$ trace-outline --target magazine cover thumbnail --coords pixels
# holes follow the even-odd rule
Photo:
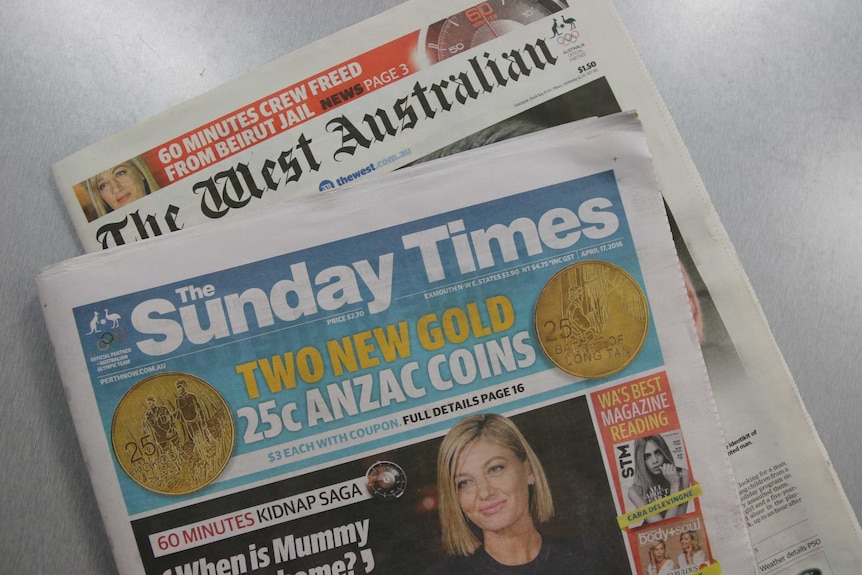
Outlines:
[[[693,573],[713,573],[709,546],[700,513],[681,519],[662,523],[660,526],[645,528],[632,535],[639,554],[639,572],[648,575],[681,575]]]
[[[623,500],[625,512],[634,510],[690,487],[691,479],[681,431],[677,430],[639,437],[635,440],[614,445],[614,452],[617,456],[619,480],[624,496]],[[645,523],[652,523],[671,516],[681,516],[691,510],[690,502],[686,502],[677,507],[645,519]]]
[[[603,441],[611,478],[616,486],[620,513],[620,527],[625,529],[658,522],[694,511],[701,492],[692,475],[667,373],[659,372],[596,392],[591,397],[596,419]]]

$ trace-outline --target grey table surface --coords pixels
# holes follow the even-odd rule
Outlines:
[[[232,2],[221,0],[131,2],[126,0],[5,0],[0,29],[0,189],[7,207],[0,212],[0,470],[0,573],[110,573],[116,571],[76,437],[35,293],[34,276],[45,266],[82,253],[50,175],[50,164],[88,145],[313,41],[397,4],[397,0]],[[784,1],[776,0],[699,0],[695,1],[615,0],[617,7],[672,114],[731,237],[857,516],[862,510],[862,450],[856,425],[862,403],[859,361],[862,318],[862,257],[862,3],[857,0]]]

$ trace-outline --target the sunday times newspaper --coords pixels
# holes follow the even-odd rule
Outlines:
[[[477,146],[517,134],[578,119],[637,109],[646,130],[660,186],[670,212],[707,364],[761,572],[795,574],[805,569],[854,575],[862,561],[861,531],[810,421],[745,276],[688,153],[609,0],[531,0],[527,1],[417,0],[312,45],[67,158],[53,166],[57,183],[85,250],[98,251],[210,222],[220,223],[289,198],[306,197],[373,177],[423,158]]]
[[[489,573],[513,564],[544,573],[751,573],[754,560],[698,341],[689,301],[641,125],[632,113],[541,132],[394,173],[347,190],[152,242],[80,257],[47,270],[39,278],[40,295],[76,425],[120,571],[124,573],[177,574]]]

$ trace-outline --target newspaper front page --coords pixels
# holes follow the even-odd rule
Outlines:
[[[669,208],[706,359],[760,567],[763,573],[789,573],[811,568],[824,573],[853,573],[862,560],[860,531],[733,250],[674,125],[608,0],[440,1],[421,0],[408,3],[286,57],[67,158],[54,166],[55,179],[86,251],[109,249],[210,222],[224,222],[239,214],[350,185],[428,157],[465,149],[572,120],[637,108],[645,127],[662,191]]]
[[[484,573],[519,564],[527,572],[557,573],[708,574],[753,572],[754,561],[675,250],[640,123],[632,113],[566,126],[402,171],[362,186],[268,213],[59,264],[39,276],[40,295],[82,445],[121,573],[250,573],[271,574]]]

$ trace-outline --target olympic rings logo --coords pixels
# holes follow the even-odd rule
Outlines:
[[[112,332],[107,332],[103,334],[96,344],[97,349],[101,351],[105,351],[114,345],[118,345],[126,339],[126,332],[122,329],[117,329]]]
[[[578,30],[574,30],[570,33],[562,34],[555,37],[559,45],[567,46],[575,42],[579,38],[579,34]]]

